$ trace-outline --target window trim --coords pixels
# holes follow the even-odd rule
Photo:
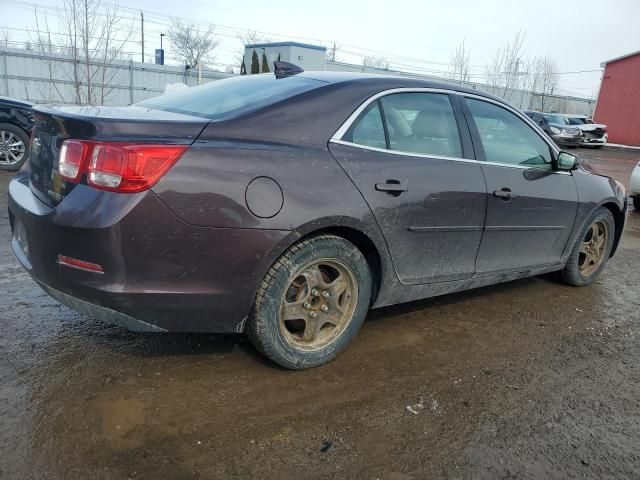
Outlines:
[[[476,159],[428,154],[424,154],[379,148],[366,146],[343,140],[343,138],[354,122],[357,121],[363,111],[372,103],[378,101],[385,96],[400,93],[432,93],[450,95],[458,93],[451,90],[434,88],[420,87],[403,87],[384,90],[373,95],[363,102],[347,119],[338,129],[328,142],[380,152],[398,155],[415,157],[461,161],[469,163],[478,163]],[[459,130],[460,127],[457,113],[452,103],[453,113]],[[459,131],[461,145],[463,145],[462,132]],[[379,104],[382,113],[384,114],[381,104]],[[382,124],[386,128],[386,122]]]
[[[474,153],[474,159],[422,154],[370,147],[343,140],[342,138],[364,110],[373,102],[385,96],[398,93],[437,93],[472,98],[494,104],[513,113],[531,127],[534,131],[550,148],[553,153],[557,156],[560,152],[557,146],[547,138],[543,130],[526,115],[505,103],[482,95],[440,88],[420,87],[400,87],[381,91],[369,97],[361,104],[354,111],[336,131],[328,142],[391,154],[427,158],[451,160],[500,166],[508,168],[531,169],[531,166],[512,165],[479,161]],[[555,174],[571,175],[572,172],[556,171],[549,172]],[[457,122],[458,112],[454,110]]]

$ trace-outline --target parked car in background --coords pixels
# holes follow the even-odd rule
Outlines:
[[[161,96],[127,107],[35,107],[34,149],[29,161],[29,172],[15,177],[9,188],[9,214],[13,234],[12,247],[20,263],[51,296],[85,314],[138,331],[246,332],[256,348],[284,367],[298,369],[320,365],[334,358],[355,336],[370,309],[559,270],[565,282],[577,286],[592,284],[616,250],[625,222],[626,196],[624,187],[613,179],[583,171],[576,157],[560,150],[528,117],[498,98],[456,85],[402,77],[330,72],[289,73],[276,62],[275,74],[237,76]]]
[[[629,193],[633,200],[633,204],[635,209],[640,212],[640,161],[633,171],[631,176],[630,185],[630,193]]]
[[[0,170],[8,170],[12,171],[20,169],[28,157],[29,153],[29,137],[34,124],[32,112],[32,103],[20,100],[0,96]]]
[[[595,124],[588,116],[576,114],[564,114],[565,117],[571,125],[575,126],[583,132],[583,139],[582,146],[592,146],[596,148],[599,148],[606,144],[608,139],[607,126],[603,124]]]
[[[581,130],[574,126],[570,125],[569,121],[562,115],[537,112],[533,111],[523,111],[528,116],[553,139],[556,144],[563,147],[574,148],[581,145],[583,140],[583,135]]]

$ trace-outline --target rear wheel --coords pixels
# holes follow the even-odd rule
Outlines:
[[[0,123],[0,170],[5,170],[14,171],[20,169],[28,157],[28,152],[29,138],[25,132],[17,126],[7,123]]]
[[[562,273],[563,280],[569,284],[577,286],[584,286],[592,283],[605,266],[610,254],[614,241],[615,221],[611,212],[606,207],[601,207],[592,216],[586,224],[572,251],[567,263]]]
[[[370,272],[365,258],[355,246],[343,238],[331,235],[320,235],[297,243],[288,249],[274,264],[259,287],[247,328],[250,340],[261,352],[280,365],[292,369],[302,369],[323,364],[334,358],[355,336],[366,316],[370,305],[372,285]]]

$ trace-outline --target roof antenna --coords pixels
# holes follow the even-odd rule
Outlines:
[[[285,78],[294,75],[304,72],[302,68],[294,64],[288,62],[282,61],[274,61],[274,72],[277,79]]]

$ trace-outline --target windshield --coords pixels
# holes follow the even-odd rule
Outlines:
[[[225,120],[274,103],[327,84],[322,81],[296,76],[278,79],[272,73],[263,75],[239,76],[210,82],[203,85],[186,89],[152,98],[138,103],[138,106],[153,109],[198,116],[218,120]]]
[[[561,115],[553,114],[545,114],[543,115],[547,122],[549,123],[561,125],[569,125],[569,123],[565,117]]]
[[[585,118],[580,117],[569,117],[568,120],[571,125],[583,125],[587,123]]]

